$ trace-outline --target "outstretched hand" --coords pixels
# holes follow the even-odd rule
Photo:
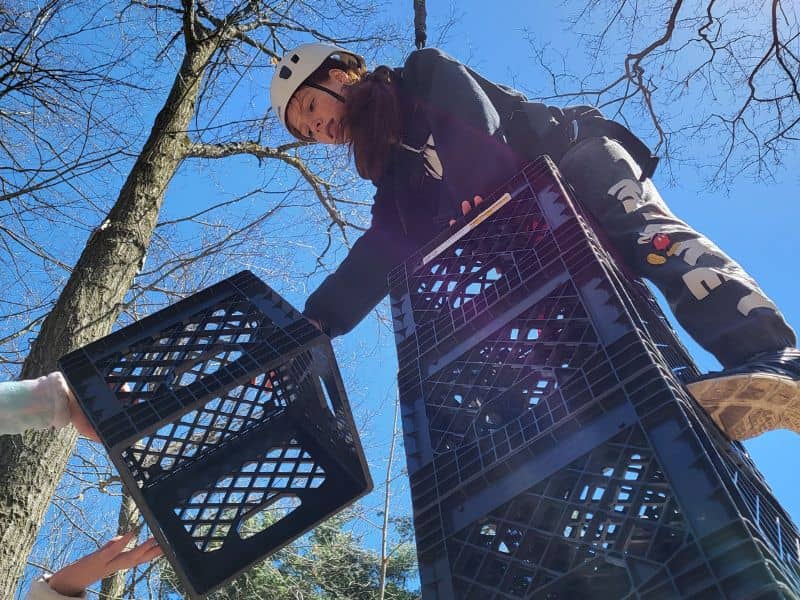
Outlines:
[[[126,549],[128,545],[136,536],[136,531],[131,531],[125,534],[114,538],[98,550],[63,568],[51,576],[48,582],[51,589],[65,596],[78,596],[90,585],[118,571],[128,569],[149,561],[161,555],[161,549],[152,537],[141,544],[130,549]]]

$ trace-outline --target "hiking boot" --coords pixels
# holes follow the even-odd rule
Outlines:
[[[775,429],[790,429],[800,434],[800,349],[788,348],[781,351],[762,353],[754,356],[741,366],[707,374],[686,385],[689,392],[728,436],[735,440],[745,440]]]

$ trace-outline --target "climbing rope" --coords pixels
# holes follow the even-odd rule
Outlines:
[[[426,11],[425,0],[413,0],[414,16],[415,42],[416,48],[421,49],[425,47],[427,35],[426,34]]]

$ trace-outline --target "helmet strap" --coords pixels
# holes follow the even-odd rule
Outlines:
[[[341,95],[321,85],[311,82],[307,82],[302,83],[305,86],[311,87],[324,92],[330,95],[336,99],[340,102],[345,103],[345,98]]]

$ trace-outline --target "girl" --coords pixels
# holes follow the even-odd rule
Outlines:
[[[669,212],[650,178],[656,161],[641,141],[621,125],[605,119],[595,108],[584,106],[561,109],[527,101],[521,93],[489,81],[437,49],[413,51],[402,68],[380,67],[368,73],[363,58],[345,49],[315,42],[293,49],[278,63],[271,85],[271,104],[279,119],[296,138],[313,142],[349,145],[358,173],[376,186],[371,225],[336,269],[308,299],[304,313],[333,337],[348,332],[387,294],[387,272],[445,228],[459,210],[465,215],[486,194],[516,173],[522,164],[546,152],[558,163],[561,172],[632,270],[660,287],[681,325],[726,368],[687,385],[691,393],[732,439],[747,439],[770,429],[789,428],[800,433],[800,357],[794,333],[778,310],[742,268],[706,238]]]

